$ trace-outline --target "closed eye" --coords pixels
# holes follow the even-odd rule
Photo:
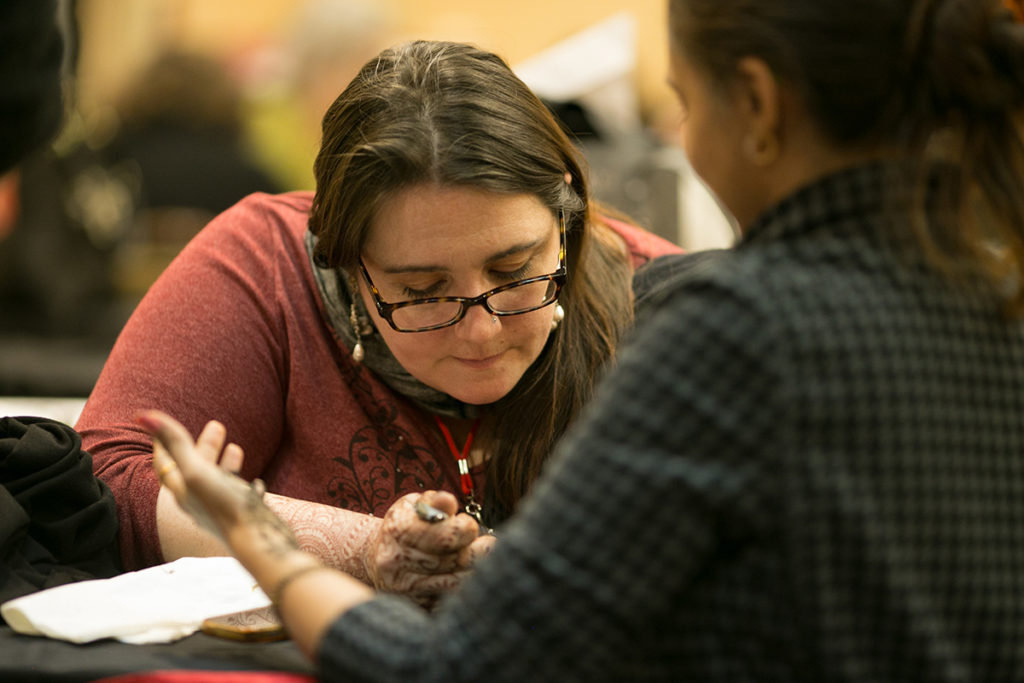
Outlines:
[[[496,270],[498,269],[492,270],[495,278],[501,280],[508,282],[524,279],[530,271],[532,266],[533,261],[531,259],[518,268],[512,271]]]
[[[409,300],[427,298],[440,296],[446,283],[446,280],[440,280],[429,286],[424,288],[416,288],[409,286],[403,286],[402,291],[403,300]]]
[[[441,279],[426,287],[414,287],[410,285],[402,285],[401,290],[402,299],[406,301],[442,296],[446,295],[445,291],[449,284],[448,279]],[[530,258],[520,266],[511,271],[494,268],[490,271],[493,280],[501,284],[512,282],[526,278],[534,268],[534,259]]]

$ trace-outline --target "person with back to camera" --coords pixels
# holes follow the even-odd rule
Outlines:
[[[215,466],[216,448],[198,448],[173,419],[153,410],[138,419],[161,442],[153,466],[168,469],[162,481],[188,509],[200,510],[272,597],[294,638],[317,659],[324,680],[387,680],[1010,681],[1024,673],[1024,538],[1024,277],[1024,28],[998,0],[670,0],[671,82],[683,105],[682,142],[695,168],[743,227],[738,245],[660,294],[659,310],[641,322],[581,420],[571,428],[490,554],[432,614],[368,588],[297,550],[249,485]]]
[[[247,454],[240,474],[266,482],[268,502],[293,530],[302,547],[377,588],[403,593],[427,604],[460,580],[494,539],[480,530],[497,526],[528,487],[556,440],[578,413],[633,316],[632,269],[658,255],[680,252],[678,247],[636,228],[598,215],[589,200],[583,171],[570,142],[541,103],[497,56],[459,44],[419,42],[386,51],[367,64],[326,113],[316,170],[317,192],[251,196],[216,219],[197,236],[148,292],[122,333],[77,424],[100,476],[118,497],[123,561],[130,569],[186,556],[228,552],[213,536],[199,532],[150,470],[152,441],[133,421],[134,412],[152,405],[175,415],[195,434],[202,428],[200,443],[214,443],[230,432]],[[433,501],[452,517],[421,537],[411,499],[428,490],[447,491]]]

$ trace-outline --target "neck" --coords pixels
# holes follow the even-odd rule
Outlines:
[[[476,420],[467,418],[460,418],[445,416],[438,416],[449,430],[457,444],[461,446],[468,437],[471,430]]]
[[[744,216],[736,216],[739,223],[741,232],[745,232],[763,211],[774,205],[801,188],[819,179],[848,167],[858,165],[882,158],[884,154],[876,150],[843,150],[821,145],[793,145],[775,163],[763,168],[763,181],[760,201],[752,205]]]

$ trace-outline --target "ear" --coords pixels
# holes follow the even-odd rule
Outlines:
[[[754,57],[745,57],[738,62],[737,69],[740,104],[750,118],[751,125],[759,132],[774,130],[779,127],[781,116],[781,98],[780,87],[774,73],[762,59]]]
[[[736,83],[739,111],[746,120],[747,137],[744,141],[753,162],[759,165],[769,165],[778,154],[782,127],[782,96],[781,87],[774,73],[762,59],[754,57],[745,57],[738,62]]]

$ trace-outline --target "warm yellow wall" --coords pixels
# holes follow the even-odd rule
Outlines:
[[[79,68],[80,108],[88,132],[95,140],[111,129],[108,104],[145,63],[164,46],[183,47],[219,57],[236,68],[245,66],[260,50],[283,38],[301,4],[296,0],[78,0],[82,39]],[[666,63],[665,0],[516,0],[512,2],[481,0],[372,0],[387,3],[396,26],[389,43],[416,38],[468,41],[500,54],[513,65],[575,33],[623,11],[631,12],[637,22],[636,84],[643,113],[674,105],[665,81]],[[255,103],[248,122],[254,152],[287,188],[312,188],[312,162],[318,143],[318,116],[302,118],[289,102],[264,98]]]
[[[79,0],[84,33],[81,70],[86,94],[102,98],[115,91],[135,69],[163,43],[179,44],[231,58],[275,38],[299,4],[294,0]],[[638,25],[637,82],[642,101],[647,106],[669,99],[665,85],[666,45],[664,26],[664,0],[524,0],[506,1],[466,0],[391,0],[401,38],[438,38],[468,41],[497,52],[513,64],[592,24],[624,10],[633,13]]]
[[[471,41],[500,54],[513,64],[530,56],[576,32],[622,11],[630,11],[637,20],[637,81],[642,101],[647,102],[668,97],[668,90],[665,85],[666,55],[666,36],[664,28],[665,0],[636,0],[630,3],[619,0],[579,0],[568,2],[557,0],[517,0],[513,2],[489,2],[477,0],[445,0],[438,2],[423,2],[419,0],[398,0],[411,33],[421,32],[421,37]]]

